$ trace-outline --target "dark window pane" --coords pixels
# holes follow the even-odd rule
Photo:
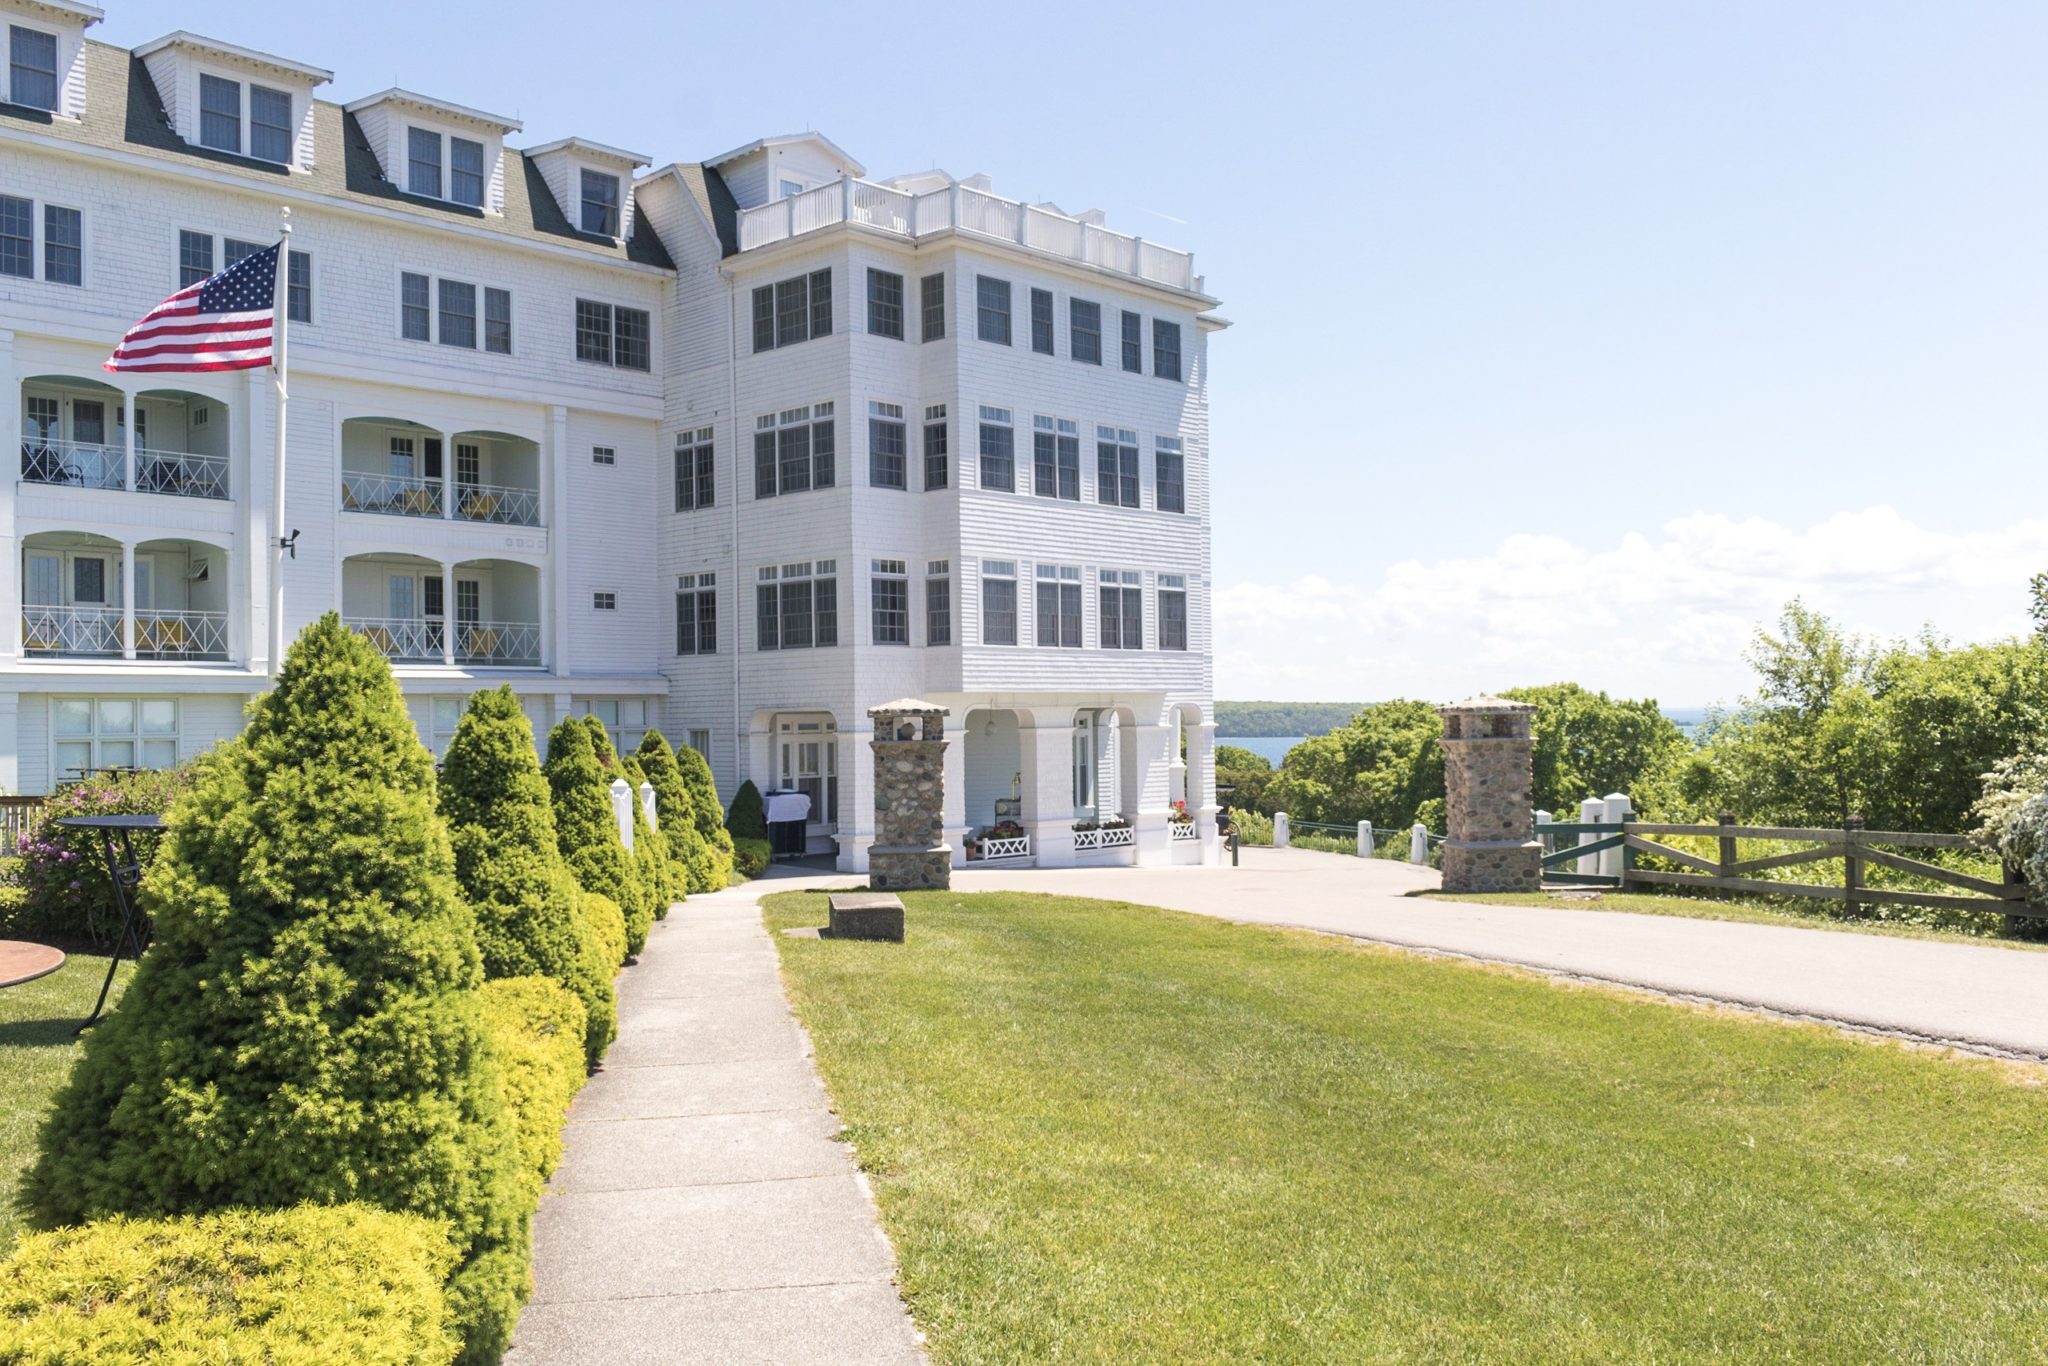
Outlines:
[[[292,159],[293,130],[292,125],[292,97],[286,92],[254,85],[250,89],[250,153],[255,158],[278,163],[289,163]]]
[[[1184,461],[1183,453],[1172,451],[1157,451],[1156,456],[1155,498],[1159,511],[1185,512]]]
[[[620,177],[583,168],[580,172],[581,224],[583,231],[609,237],[618,237],[620,227]]]
[[[821,647],[836,646],[836,580],[827,578],[815,582],[815,643]]]
[[[1180,340],[1181,332],[1179,324],[1166,322],[1155,319],[1153,323],[1154,358],[1154,376],[1177,381],[1181,379],[1181,357]]]
[[[443,279],[439,283],[439,338],[440,344],[474,349],[476,342],[476,294],[475,285]]]
[[[1182,591],[1170,591],[1162,590],[1159,595],[1160,611],[1160,645],[1162,649],[1187,650],[1186,594]]]
[[[620,307],[615,310],[616,341],[615,346],[615,364],[620,368],[642,371],[651,369],[651,322],[649,313],[645,310]]]
[[[484,204],[486,183],[484,149],[480,142],[452,136],[449,141],[450,198],[459,203],[480,208]]]
[[[10,31],[10,101],[16,105],[52,111],[58,108],[57,43],[55,35],[14,25]]]
[[[610,305],[579,299],[576,305],[576,356],[580,360],[609,364],[612,358],[612,311]]]
[[[1128,372],[1143,373],[1142,322],[1140,315],[1134,312],[1126,311],[1121,314],[1122,369]]]
[[[754,289],[752,296],[753,350],[757,353],[774,349],[776,342],[776,314],[774,300],[774,290],[772,286],[761,286]]]
[[[1014,434],[1011,428],[994,424],[983,423],[980,428],[980,483],[983,488],[1014,492]]]
[[[1070,355],[1078,362],[1100,365],[1101,361],[1101,318],[1100,305],[1094,302],[1075,299],[1070,301]]]
[[[779,491],[784,494],[805,491],[811,487],[811,427],[800,425],[782,428],[778,433],[779,479]]]
[[[757,649],[770,650],[779,648],[779,607],[778,588],[774,583],[760,584],[757,590]]]
[[[45,281],[76,285],[82,284],[82,228],[80,212],[76,209],[45,205]]]
[[[870,268],[867,273],[868,285],[868,309],[867,330],[872,335],[901,339],[904,335],[903,302],[903,276]]]
[[[935,274],[924,277],[921,282],[922,328],[922,340],[928,342],[944,338],[946,332],[945,275]]]
[[[925,584],[927,645],[934,646],[950,645],[951,639],[950,580],[943,578],[928,578]]]
[[[695,600],[696,594],[691,591],[677,594],[676,601],[675,630],[675,653],[679,655],[692,655],[697,653],[697,613]]]
[[[312,277],[309,253],[291,250],[288,254],[287,278],[288,319],[294,322],[311,323],[313,319]]]
[[[179,253],[180,289],[201,281],[213,274],[214,243],[211,235],[181,229]]]
[[[778,282],[775,286],[776,328],[775,344],[779,347],[804,341],[808,338],[809,310],[805,277],[791,279]]]
[[[925,460],[924,489],[929,490],[946,488],[948,481],[948,427],[943,421],[926,424],[924,431],[924,456]]]
[[[977,275],[977,309],[978,335],[981,340],[1006,345],[1011,345],[1011,320],[1010,309],[1011,289],[1010,282]]]
[[[512,317],[509,291],[487,287],[484,292],[485,316],[484,342],[486,351],[508,355],[512,349]]]
[[[811,582],[784,582],[781,586],[781,627],[783,648],[808,648],[813,644],[812,627],[812,586]]]
[[[408,188],[413,194],[436,198],[442,197],[441,173],[442,139],[440,134],[420,128],[408,128],[408,151],[409,165]]]
[[[774,497],[777,492],[777,433],[771,430],[755,432],[755,466],[756,480],[755,497],[759,499]]]
[[[820,489],[831,487],[836,483],[836,431],[834,421],[827,420],[816,423],[812,428],[813,486]]]
[[[1051,355],[1055,351],[1053,309],[1053,297],[1050,291],[1034,289],[1030,292],[1032,344],[1033,352]]]
[[[407,339],[426,341],[430,339],[430,284],[427,276],[405,272],[402,276],[402,335]]]
[[[908,644],[908,581],[902,578],[876,577],[871,582],[872,624],[874,642],[878,644]]]
[[[830,335],[833,329],[831,273],[829,269],[813,271],[809,277],[810,309],[810,335],[815,338]]]
[[[200,100],[201,108],[200,141],[202,146],[238,154],[241,150],[241,83],[202,73],[200,77]]]
[[[1016,583],[1012,580],[984,578],[983,583],[983,643],[989,645],[1015,645],[1017,640],[1016,631]]]
[[[34,208],[32,200],[11,196],[0,196],[0,274],[28,278],[34,276],[33,234],[34,230]]]
[[[870,481],[872,486],[901,489],[907,488],[907,444],[905,423],[876,418],[870,418]]]

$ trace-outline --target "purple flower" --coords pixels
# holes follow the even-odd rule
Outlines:
[[[82,888],[82,884],[79,880],[74,880],[69,883],[69,889],[76,892]]]

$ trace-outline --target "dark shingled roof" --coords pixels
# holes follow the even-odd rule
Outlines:
[[[88,40],[85,45],[86,105],[82,121],[55,119],[41,111],[0,104],[0,122],[34,125],[55,140],[140,154],[172,162],[211,165],[248,176],[254,189],[267,182],[286,183],[323,196],[400,207],[416,214],[464,222],[507,239],[569,246],[592,256],[674,269],[674,263],[650,223],[636,214],[634,236],[624,243],[581,232],[571,224],[531,161],[520,152],[508,147],[502,217],[466,206],[410,195],[383,178],[381,167],[355,119],[335,104],[313,101],[315,164],[310,175],[301,177],[276,164],[187,144],[175,134],[144,62],[123,48]],[[732,198],[720,181],[717,191],[730,206]]]
[[[734,255],[739,251],[737,224],[739,208],[723,177],[713,168],[698,164],[679,163],[674,168],[682,182],[713,226],[724,258]]]

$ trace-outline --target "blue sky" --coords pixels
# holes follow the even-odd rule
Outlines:
[[[560,4],[113,2],[99,37],[140,43],[169,23],[331,67],[342,100],[394,83],[522,117],[530,144],[574,132],[673,159],[699,159],[766,133],[818,127],[881,175],[931,166],[990,173],[1003,194],[1106,210],[1111,225],[1191,249],[1236,326],[1212,343],[1219,695],[1352,698],[1459,693],[1567,677],[1681,706],[1733,697],[1743,688],[1742,639],[1795,591],[1866,630],[1979,638],[2021,628],[2026,572],[2048,564],[2042,457],[2047,429],[2048,7],[2033,3],[1537,3],[951,7],[606,3],[565,27]]]

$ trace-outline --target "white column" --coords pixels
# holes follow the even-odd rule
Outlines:
[[[454,432],[440,432],[443,447],[441,466],[441,499],[443,503],[443,519],[454,519],[456,512],[456,494],[454,474],[455,436]]]
[[[124,391],[121,396],[124,436],[124,488],[131,491],[137,489],[136,436],[136,421],[135,398],[134,393]]]
[[[651,828],[659,829],[656,791],[650,782],[642,782],[638,790],[639,802]]]
[[[456,640],[456,616],[454,562],[443,561],[441,565],[442,595],[443,664],[452,667],[455,662]]]
[[[1410,862],[1417,865],[1427,865],[1429,861],[1429,832],[1424,824],[1416,823],[1411,828]]]
[[[1553,816],[1549,811],[1539,809],[1535,813],[1535,834],[1542,847],[1542,853],[1548,855],[1552,850],[1552,841],[1554,837],[1546,833],[1546,828],[1553,823]]]
[[[1071,866],[1074,862],[1072,782],[1073,778],[1073,725],[1069,709],[1017,709],[1023,826],[1031,838],[1033,854],[1039,867]]]
[[[634,847],[634,839],[632,815],[632,790],[623,778],[615,778],[610,787],[613,810],[623,844],[630,853]]]
[[[121,544],[121,604],[122,608],[121,637],[123,659],[130,660],[136,659],[135,542],[125,539]]]
[[[846,872],[867,872],[869,850],[875,842],[874,779],[873,727],[863,708],[856,710],[857,720],[842,726],[837,739],[840,744],[838,846],[838,870]]]
[[[944,720],[944,736],[947,743],[942,758],[942,818],[946,841],[951,848],[953,867],[963,867],[965,862],[965,841],[968,830],[965,775],[967,730],[964,710],[957,710]]]
[[[1608,823],[1624,823],[1630,820],[1632,813],[1631,799],[1624,794],[1612,793],[1603,799],[1602,805],[1604,809],[1601,821]],[[1602,851],[1598,856],[1599,870],[1602,876],[1618,879],[1622,876],[1624,864],[1624,849],[1619,847]],[[1601,838],[1613,838],[1612,834]]]
[[[1193,729],[1190,748],[1189,810],[1197,817],[1198,839],[1202,847],[1202,862],[1213,864],[1220,862],[1221,850],[1217,828],[1217,817],[1220,809],[1216,793],[1215,772],[1216,724],[1204,721]]]
[[[0,433],[10,444],[5,470],[0,472],[0,661],[10,665],[21,657],[22,554],[16,526],[16,501],[20,472],[21,384],[13,363],[14,333],[0,328]],[[0,761],[12,766],[15,762],[11,731],[0,725]],[[8,791],[20,791],[16,782],[0,784]]]
[[[542,458],[546,463],[541,488],[551,491],[545,513],[548,552],[545,567],[547,580],[543,590],[553,606],[546,662],[551,671],[559,675],[570,672],[573,637],[570,616],[570,589],[568,565],[570,483],[566,408],[558,405],[550,408],[545,440],[541,444]]]
[[[1356,849],[1358,858],[1372,858],[1375,852],[1374,829],[1371,822],[1363,820],[1357,823]]]
[[[1289,847],[1291,835],[1288,813],[1276,812],[1273,818],[1273,848],[1282,849]]]
[[[1170,858],[1170,835],[1167,828],[1170,805],[1166,794],[1171,757],[1177,755],[1176,728],[1161,724],[1140,724],[1135,727],[1135,752],[1138,781],[1138,808],[1133,817],[1136,858],[1140,865],[1167,863]]]
[[[1605,807],[1604,802],[1598,798],[1588,798],[1581,802],[1579,812],[1579,823],[1598,823],[1602,821]],[[1599,854],[1580,855],[1574,862],[1575,871],[1582,875],[1596,875],[1599,871]],[[1581,832],[1576,842],[1582,846],[1595,842],[1600,836],[1589,832]]]

